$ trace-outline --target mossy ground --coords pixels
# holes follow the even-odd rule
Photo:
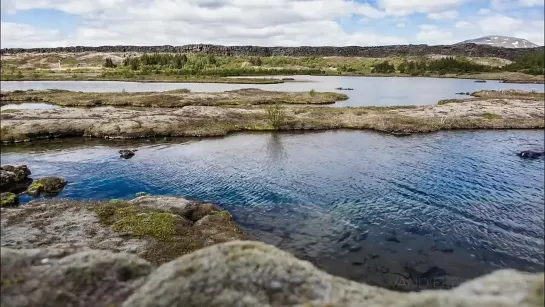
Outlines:
[[[191,105],[206,106],[249,105],[258,105],[279,103],[286,104],[329,104],[348,99],[348,95],[331,92],[290,92],[268,91],[256,89],[246,89],[229,91],[218,93],[190,93],[188,89],[161,92],[135,93],[122,92],[118,93],[90,93],[54,90],[44,91],[18,91],[2,93],[0,104],[34,101],[45,102],[62,106],[81,107],[113,106],[152,107],[177,108]]]
[[[118,232],[128,233],[137,238],[147,239],[151,242],[141,257],[155,264],[163,263],[201,248],[205,245],[204,241],[206,238],[199,229],[194,228],[191,221],[173,213],[152,209],[142,206],[128,203],[127,201],[117,200],[112,200],[106,203],[95,204],[89,205],[89,209],[97,214],[101,223],[111,227]],[[207,209],[206,205],[201,205],[200,209],[193,212],[195,219],[199,219],[208,214],[216,214],[229,217],[228,224],[235,228],[234,231],[239,231],[236,226],[232,221],[232,218],[228,212],[220,210],[213,210]],[[222,225],[213,225],[220,227]]]

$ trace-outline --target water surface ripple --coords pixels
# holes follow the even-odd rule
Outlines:
[[[386,287],[402,289],[419,289],[427,287],[430,280],[440,282],[432,287],[451,287],[466,279],[505,267],[541,272],[544,267],[544,159],[524,160],[516,155],[518,150],[532,149],[543,150],[544,138],[541,130],[447,132],[399,137],[372,132],[352,131],[282,134],[236,134],[225,138],[198,140],[142,141],[133,144],[99,141],[70,144],[65,140],[39,144],[2,147],[2,163],[28,164],[35,178],[46,175],[64,176],[70,183],[61,196],[82,199],[129,198],[142,191],[158,194],[170,194],[217,203],[231,211],[238,222],[257,238],[290,251],[332,273]],[[117,149],[127,147],[139,147],[137,154],[130,160],[119,159]]]

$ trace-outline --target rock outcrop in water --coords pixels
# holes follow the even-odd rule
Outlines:
[[[531,48],[506,48],[474,44],[440,45],[435,46],[421,45],[402,45],[365,47],[357,46],[335,47],[331,46],[313,47],[309,46],[291,47],[232,46],[225,46],[205,44],[197,44],[195,45],[173,46],[111,46],[89,47],[80,46],[51,48],[5,48],[0,50],[0,54],[11,54],[28,52],[33,53],[72,52],[163,52],[198,53],[212,54],[220,56],[260,56],[264,57],[271,56],[321,56],[367,57],[378,58],[397,56],[414,56],[439,55],[485,57],[494,57],[513,60],[523,54],[543,49],[545,47]]]
[[[0,168],[0,192],[11,192],[17,190],[25,190],[26,188],[32,181],[29,177],[31,173],[30,169],[25,165],[2,165]]]
[[[130,150],[128,149],[123,149],[118,151],[120,155],[121,158],[128,159],[132,158],[137,150],[137,149]]]
[[[527,151],[522,151],[517,155],[524,158],[528,158],[532,159],[541,157],[545,155],[545,152],[543,151],[539,151],[525,150]]]
[[[27,191],[28,194],[34,197],[37,197],[43,194],[50,196],[54,196],[58,194],[63,190],[67,183],[65,179],[59,177],[51,176],[47,176],[34,181],[29,187]]]
[[[164,264],[155,269],[149,262],[129,254],[69,247],[27,250],[1,248],[1,301],[4,306],[112,306],[135,307],[153,306],[157,307],[186,306],[343,306],[458,306],[542,306],[544,297],[544,275],[524,273],[512,270],[502,270],[466,283],[452,290],[423,291],[418,293],[401,293],[362,284],[333,276],[319,270],[308,262],[299,260],[288,253],[266,244],[248,241],[236,241],[207,247]]]

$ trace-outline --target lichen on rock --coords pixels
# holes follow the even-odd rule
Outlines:
[[[8,192],[2,192],[4,193],[0,193],[0,205],[1,207],[5,207],[14,206],[18,204],[19,200],[18,201],[18,197],[16,194]]]

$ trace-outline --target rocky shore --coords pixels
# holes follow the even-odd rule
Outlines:
[[[353,282],[322,272],[306,261],[302,261],[272,246],[252,241],[234,241],[204,248],[156,267],[149,262],[132,254],[82,248],[69,246],[34,249],[21,249],[1,248],[1,299],[4,306],[157,306],[371,306],[458,306],[515,306],[520,307],[543,306],[544,292],[544,275],[524,273],[512,270],[502,270],[466,283],[452,290],[423,291],[416,293],[401,293]]]
[[[127,95],[129,99],[119,98],[102,101],[96,105],[111,103],[121,105],[141,105],[147,107],[123,107],[103,106],[90,108],[68,107],[53,109],[27,110],[8,110],[1,113],[1,139],[3,143],[20,142],[61,137],[76,137],[119,138],[123,139],[188,136],[223,136],[230,132],[245,131],[352,129],[368,129],[402,135],[453,129],[544,129],[544,108],[542,95],[534,94],[524,96],[498,92],[488,92],[487,97],[442,101],[438,104],[426,106],[376,107],[333,108],[310,105],[278,105],[277,112],[268,105],[222,105],[213,99],[207,100],[204,93],[194,94],[205,98],[193,104],[205,103],[210,105],[189,105],[179,108],[167,108],[161,107],[189,104],[188,100],[181,99],[177,96],[172,99],[165,99],[166,94],[158,93]],[[98,93],[77,93],[67,92],[86,99],[61,100],[47,99],[56,95],[39,97],[44,101],[60,104],[88,106],[93,100],[89,99]],[[249,98],[243,104],[264,102]],[[7,94],[16,95],[27,97],[28,93]],[[306,93],[312,103],[313,95]],[[131,97],[139,97],[128,104]],[[272,103],[273,98],[265,103]],[[284,99],[279,103],[287,103]]]
[[[89,47],[80,46],[49,48],[32,48],[28,49],[18,48],[8,48],[0,49],[0,54],[35,53],[70,52],[148,52],[195,53],[213,54],[220,56],[260,56],[264,57],[273,56],[318,56],[322,57],[327,56],[360,57],[382,58],[396,56],[415,56],[438,55],[484,57],[495,57],[504,59],[513,60],[525,53],[543,50],[544,47],[530,48],[506,48],[472,44],[438,45],[434,46],[422,45],[400,45],[363,47],[357,46],[335,47],[330,46],[312,47],[308,46],[296,47],[272,47],[250,46],[226,46],[203,44],[195,45],[173,46],[111,46]]]
[[[23,205],[13,205],[1,208],[0,233],[0,298],[4,306],[274,306],[426,306],[543,306],[544,292],[544,273],[528,273],[512,270],[501,270],[465,283],[454,289],[404,293],[359,283],[325,273],[309,262],[297,259],[291,254],[269,245],[255,241],[236,224],[231,214],[215,205],[172,196],[151,196],[139,192],[133,200],[77,201],[66,199],[39,199]],[[31,175],[26,166],[2,166],[2,171],[16,174],[21,181]]]
[[[177,197],[161,196],[141,196],[131,200],[111,200],[107,202],[84,202],[62,199],[37,200],[25,205],[1,209],[1,247],[32,249],[43,247],[71,246],[79,248],[107,250],[134,254],[154,264],[159,264],[170,261],[180,256],[213,244],[235,240],[249,239],[249,236],[240,230],[229,213],[212,204],[202,203]]]

